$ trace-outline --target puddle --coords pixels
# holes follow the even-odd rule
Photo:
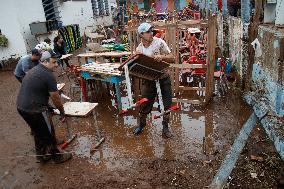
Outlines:
[[[200,159],[204,159],[208,155],[214,154],[216,148],[221,146],[227,142],[217,136],[223,128],[216,129],[218,125],[223,125],[227,122],[233,124],[237,122],[238,117],[230,116],[229,120],[222,112],[228,107],[218,105],[218,109],[213,106],[208,106],[204,109],[187,103],[179,103],[180,109],[170,114],[170,128],[173,135],[173,139],[162,139],[162,119],[153,119],[153,116],[159,114],[158,110],[158,102],[154,103],[153,111],[148,116],[147,121],[147,125],[142,134],[138,136],[133,135],[132,131],[138,125],[138,114],[137,110],[125,115],[118,115],[114,93],[112,92],[111,99],[105,99],[100,102],[97,111],[97,118],[101,134],[106,140],[101,146],[99,150],[92,154],[90,153],[90,149],[97,139],[97,130],[90,117],[83,120],[79,118],[74,119],[75,130],[80,133],[74,148],[77,156],[86,160],[91,164],[107,169],[128,166],[134,161],[145,159],[153,159],[160,158],[172,160],[186,160],[189,156]],[[128,106],[128,99],[124,93],[122,99],[122,104],[124,108]],[[228,111],[227,115],[231,114]]]

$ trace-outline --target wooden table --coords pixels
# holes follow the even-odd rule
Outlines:
[[[78,59],[79,65],[81,65],[80,59],[84,57],[85,63],[88,63],[88,58],[95,58],[95,62],[97,57],[116,57],[120,58],[120,63],[122,63],[122,58],[123,56],[127,56],[131,55],[131,52],[122,52],[114,51],[110,51],[110,52],[94,53],[84,53],[77,55]]]
[[[117,70],[116,72],[116,69],[121,65],[118,63],[107,63],[101,64],[93,63],[95,69],[88,65],[92,65],[92,63],[90,64],[82,65],[81,72],[80,70],[81,80],[81,88],[84,100],[84,101],[88,101],[88,97],[87,84],[88,80],[92,80],[110,83],[115,85],[116,96],[118,105],[119,112],[120,111],[122,110],[121,94],[120,87],[120,83],[126,78]],[[102,68],[103,66],[107,68],[104,69]],[[110,65],[108,66],[104,66],[105,65]]]
[[[66,117],[67,116],[83,117],[87,116],[94,111],[95,107],[99,104],[98,103],[82,102],[67,102],[63,104],[64,109]],[[57,110],[56,108],[55,113],[59,115],[60,113],[58,109]]]
[[[103,39],[105,39],[105,36],[100,34],[94,33],[90,33],[86,36],[90,38],[92,42],[95,42],[100,44]]]

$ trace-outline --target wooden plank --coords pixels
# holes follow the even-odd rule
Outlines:
[[[98,63],[92,62],[94,63],[86,64],[81,66],[80,70],[83,71],[89,72],[95,74],[100,74],[112,76],[120,76],[122,75],[121,71],[118,70],[118,67],[120,67],[120,64],[118,63]]]
[[[76,56],[81,58],[82,57],[94,57],[95,55],[94,54],[96,53],[82,53],[80,54],[79,54]]]
[[[191,26],[189,25],[203,24],[207,24],[207,20],[188,20],[182,21],[184,20],[180,20],[179,19],[178,24],[184,25],[188,25]],[[211,25],[210,21],[209,22]]]
[[[131,32],[133,33],[133,40],[132,38],[133,43],[133,47],[136,51],[137,46],[138,46],[136,38],[137,38],[137,32],[135,31]]]
[[[186,99],[176,98],[172,98],[172,101],[175,103],[188,103],[196,105],[200,105],[204,103],[203,102],[199,100],[191,99]]]
[[[133,40],[133,32],[128,32],[129,39],[130,49],[131,55],[135,54],[134,53]]]
[[[83,117],[89,115],[95,108],[98,104],[98,103],[80,102],[65,102],[67,103],[63,104],[64,109],[67,116],[74,116]],[[54,112],[59,115],[60,114],[59,110],[56,109]]]
[[[70,57],[74,55],[72,54],[65,54],[67,55],[62,55],[62,57],[60,59],[62,60]]]
[[[205,87],[200,87],[202,88],[198,87],[193,87],[179,86],[179,88],[185,91],[205,91]]]
[[[65,86],[65,83],[59,83],[58,85],[57,83],[57,88],[58,90],[62,90]]]
[[[177,64],[179,64],[179,45],[178,40],[179,42],[179,36],[177,36],[177,28],[175,27],[176,28],[172,28],[172,35],[171,33],[173,48],[174,52],[175,62]],[[175,68],[174,71],[175,69],[175,93],[177,94],[179,91],[179,69]]]
[[[215,59],[216,40],[217,33],[216,35],[217,29],[217,21],[216,16],[210,16],[209,21],[210,24],[208,30],[208,45],[207,66],[206,80],[205,87],[206,85],[205,100],[206,105],[210,100],[213,95],[214,87],[214,77]]]
[[[170,67],[175,68],[182,69],[186,69],[193,68],[191,69],[200,68],[207,68],[207,65],[205,64],[171,64]]]
[[[111,52],[94,53],[83,53],[76,56],[79,57],[91,57],[89,58],[94,57],[118,57],[127,56],[131,55],[131,52],[125,52],[127,51],[122,52],[114,51],[109,51]]]

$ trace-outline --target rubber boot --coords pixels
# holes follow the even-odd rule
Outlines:
[[[47,151],[46,146],[43,144],[41,140],[40,140],[34,135],[35,146],[36,156],[37,154],[36,159],[36,163],[40,163],[43,164],[45,163],[51,159],[51,156],[50,155],[46,155]]]
[[[163,117],[162,125],[163,125],[162,133],[162,137],[165,138],[171,138],[172,136],[172,134],[170,133],[168,125],[169,121],[169,115],[167,115]]]
[[[143,115],[145,114],[141,115],[140,114],[139,121],[139,126],[135,128],[133,132],[135,135],[139,135],[143,130],[146,125],[146,119],[147,115]]]
[[[50,152],[52,154],[52,158],[54,162],[54,163],[58,164],[63,163],[71,159],[72,158],[72,154],[71,152],[67,152],[62,150],[55,146],[52,146]]]

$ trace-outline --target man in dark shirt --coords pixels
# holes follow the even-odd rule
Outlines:
[[[22,81],[27,72],[35,66],[39,64],[39,61],[41,57],[41,52],[39,50],[35,49],[33,49],[31,55],[27,55],[21,58],[18,63],[15,69],[14,74],[16,78],[19,82],[23,82]]]
[[[35,147],[38,161],[42,163],[51,159],[52,158],[56,163],[60,163],[68,160],[73,156],[69,153],[64,153],[62,156],[61,150],[58,149],[53,126],[50,120],[49,106],[48,102],[50,97],[53,103],[60,112],[61,117],[65,115],[63,106],[60,99],[59,93],[57,89],[57,85],[56,80],[53,74],[54,69],[58,66],[57,61],[57,55],[53,52],[49,52],[47,51],[42,53],[41,62],[39,65],[30,70],[24,78],[17,98],[17,109],[19,113],[30,127],[34,135]],[[51,154],[51,156],[45,155],[47,154]]]

